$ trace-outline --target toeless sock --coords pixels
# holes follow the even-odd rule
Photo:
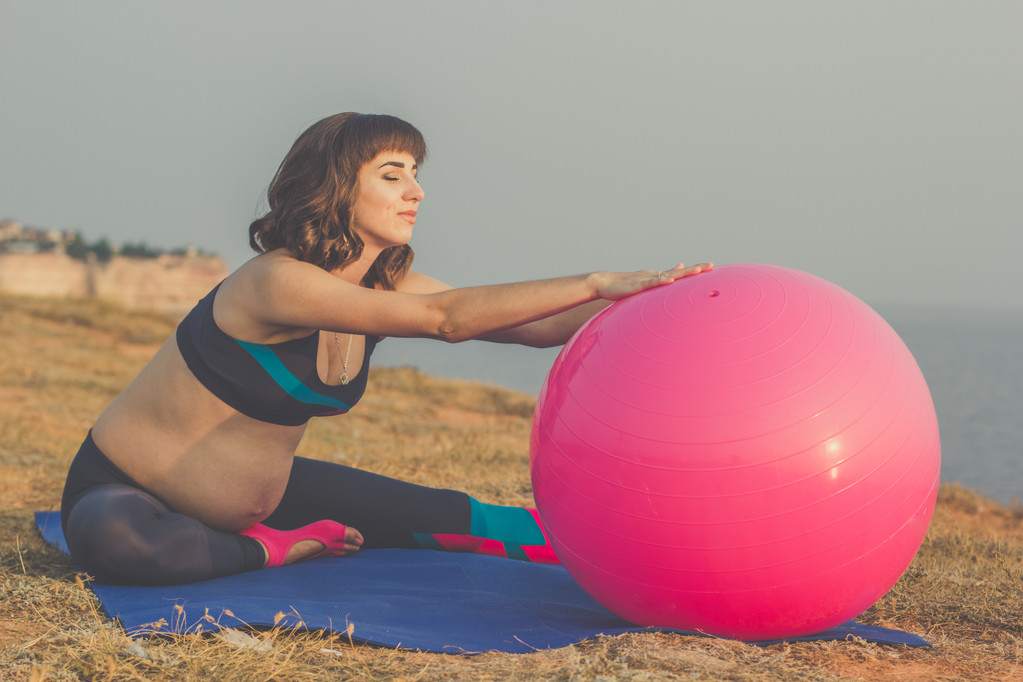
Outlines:
[[[280,530],[257,524],[238,533],[259,540],[266,548],[269,559],[267,567],[283,565],[289,550],[297,543],[304,540],[314,540],[323,544],[325,548],[308,559],[324,556],[337,556],[345,551],[346,526],[332,520],[321,520],[293,530]]]

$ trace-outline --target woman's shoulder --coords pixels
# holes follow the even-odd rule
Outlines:
[[[294,336],[308,334],[310,329],[304,325],[297,325],[277,319],[273,312],[276,308],[293,306],[296,293],[303,291],[302,281],[308,277],[322,276],[323,270],[297,259],[285,249],[279,249],[256,256],[245,263],[227,277],[220,286],[213,304],[213,313],[218,326],[236,338],[251,340],[257,339],[261,342],[277,342]]]
[[[323,278],[325,271],[314,265],[300,260],[287,250],[283,248],[257,255],[243,264],[224,280],[225,289],[237,288],[247,292],[265,292],[276,289],[298,280],[307,286],[309,278]]]
[[[271,275],[283,269],[288,270],[296,268],[312,268],[316,267],[297,259],[288,249],[281,248],[256,255],[244,263],[232,273],[231,277],[240,278]]]

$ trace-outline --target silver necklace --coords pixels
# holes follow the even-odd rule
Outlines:
[[[349,339],[346,354],[342,356],[337,332],[333,333],[334,343],[342,363],[342,372],[339,377],[340,385],[347,385],[350,380],[347,374],[347,362],[350,356],[351,348],[352,348],[353,334],[349,334]]]

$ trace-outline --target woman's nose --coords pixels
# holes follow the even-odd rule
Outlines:
[[[420,201],[425,197],[425,192],[417,180],[413,179],[408,187],[406,191],[406,199],[409,200]]]

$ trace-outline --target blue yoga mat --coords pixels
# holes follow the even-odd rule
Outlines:
[[[507,652],[522,653],[566,646],[603,634],[660,631],[697,635],[701,633],[637,627],[612,614],[591,599],[560,566],[537,564],[487,556],[433,551],[433,550],[366,550],[350,557],[316,559],[284,567],[264,569],[191,584],[162,587],[126,587],[91,583],[107,615],[117,619],[131,637],[193,633],[245,626],[274,626],[325,629],[343,633],[352,625],[351,639],[378,645],[441,653]],[[816,635],[792,638],[786,641],[840,640],[852,636],[873,642],[914,646],[930,646],[923,638],[904,632],[851,622]],[[36,522],[45,540],[67,553],[58,512],[36,512]]]

